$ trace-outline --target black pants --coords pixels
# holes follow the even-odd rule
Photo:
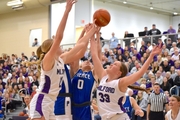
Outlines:
[[[165,120],[164,114],[163,111],[159,112],[156,112],[150,111],[149,116],[149,120]]]
[[[146,111],[143,110],[144,114],[145,115],[141,117],[136,115],[135,116],[135,111],[133,111],[132,116],[132,120],[146,120],[147,115],[146,117]]]

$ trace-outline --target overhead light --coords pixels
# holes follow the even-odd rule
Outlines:
[[[151,1],[150,3],[150,8],[151,10],[154,9]]]
[[[151,7],[150,7],[151,10],[155,8]]]
[[[23,5],[19,5],[15,6],[12,6],[12,9],[16,11],[19,10],[23,9],[24,8]]]
[[[9,1],[7,4],[7,6],[13,6],[22,5],[24,3],[20,0],[12,0],[14,1]]]
[[[178,13],[176,12],[173,13],[174,15],[178,15]]]
[[[179,13],[176,12],[176,8],[173,9],[174,13],[172,14],[176,15]]]
[[[128,2],[124,1],[123,3],[126,4]]]

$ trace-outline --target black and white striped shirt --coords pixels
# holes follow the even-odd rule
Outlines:
[[[167,98],[164,93],[155,94],[154,92],[152,93],[151,93],[148,99],[148,104],[150,104],[150,111],[156,112],[160,112],[164,110],[164,104],[167,104],[168,102]]]

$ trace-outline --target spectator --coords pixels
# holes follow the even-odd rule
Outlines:
[[[180,70],[180,61],[179,60],[174,62],[174,66],[176,71],[179,70]]]
[[[112,50],[117,47],[118,43],[118,39],[115,37],[115,33],[113,31],[112,36],[112,38],[110,40],[109,48]]]
[[[159,71],[161,72],[161,76],[165,77],[166,76],[166,72],[164,70],[162,66],[159,66]]]
[[[116,49],[121,51],[121,54],[124,54],[124,50],[121,46],[121,44],[118,44]]]
[[[160,71],[157,71],[156,75],[155,73],[156,77],[156,82],[160,84],[160,86],[163,82],[163,76],[162,76]]]
[[[174,33],[175,34],[176,32],[175,28],[174,30],[171,24],[167,32],[169,34],[173,34]],[[169,35],[168,37],[171,38],[172,42],[176,42],[177,36],[178,35]]]
[[[168,38],[168,40],[166,46],[169,50],[171,49],[172,45],[173,42],[172,42],[171,38]]]
[[[149,35],[160,35],[161,33],[161,32],[158,28],[157,30],[155,23],[154,25],[153,23],[152,28],[149,32]],[[160,36],[156,36],[158,37],[153,37],[153,43],[158,44],[158,38],[162,37]]]
[[[174,86],[174,82],[172,78],[171,77],[171,73],[170,72],[166,72],[166,76],[167,80],[171,87]]]
[[[36,38],[35,37],[33,44],[32,42],[32,47],[38,47],[39,45],[38,39]]]
[[[167,49],[165,43],[162,48],[162,52],[163,54],[166,50],[168,53],[169,55],[170,53],[170,52],[168,48]]]
[[[145,38],[144,36],[143,41],[145,42],[146,46],[149,41],[150,43],[150,39],[151,38],[147,37],[149,33],[148,28],[149,27],[144,27]]]
[[[170,66],[168,65],[168,61],[166,60],[165,59],[162,63],[163,70],[166,72],[170,71]]]
[[[109,55],[109,52],[107,48],[104,48],[104,54],[108,59]]]
[[[102,33],[100,31],[100,38],[102,46],[102,48],[105,44],[105,42],[103,40],[105,39],[102,37]]]
[[[179,60],[179,54],[180,56],[179,51],[177,48],[174,52],[174,53],[171,58],[171,60],[175,61]]]
[[[116,55],[114,55],[114,52],[113,54],[112,49],[109,53],[108,62],[112,63],[110,64],[114,63],[114,62],[116,59]]]
[[[176,76],[174,81],[174,85],[180,86],[180,70],[177,71],[177,76]]]
[[[30,61],[35,60],[36,61],[38,59],[37,56],[36,56],[34,51],[33,50],[32,55],[30,58]]]
[[[149,77],[149,73],[153,74],[150,70],[150,66],[147,70],[147,72],[146,70],[143,76],[143,78],[145,78],[147,80],[151,79]]]
[[[170,49],[170,55],[173,55],[175,51],[176,50],[177,50],[179,49],[175,46],[177,45],[175,41],[174,43],[173,41],[172,46]]]
[[[176,46],[180,49],[180,38],[178,38],[178,41]]]
[[[33,98],[33,96],[34,96],[36,92],[37,86],[34,85],[32,88],[32,90],[33,90],[31,94],[31,98]]]
[[[173,80],[174,82],[176,75],[177,77],[177,74],[175,70],[175,67],[173,66],[171,66],[170,70],[171,76],[170,76]]]
[[[138,61],[137,62],[136,60],[134,64],[136,65],[131,69],[130,73],[133,74],[137,72],[141,67]]]
[[[170,83],[168,81],[167,77],[164,77],[163,79],[163,83],[159,86],[161,87],[163,91],[169,91],[171,87]]]
[[[31,99],[32,98],[28,95],[25,95],[23,96],[26,107],[27,106],[23,111],[19,113],[19,116],[29,116],[29,108],[30,110],[29,106]],[[30,120],[29,118],[28,120]]]

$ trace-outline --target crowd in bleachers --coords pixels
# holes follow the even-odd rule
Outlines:
[[[162,100],[161,103],[156,103],[157,107],[158,106],[162,103],[163,103],[163,109],[161,110],[154,110],[157,112],[162,111],[163,115],[168,111],[168,106],[165,112],[165,109],[164,104],[168,104],[168,99],[170,96],[170,94],[174,94],[179,96],[180,79],[180,38],[177,37],[177,35],[174,35],[164,40],[161,39],[161,36],[157,38],[157,42],[156,40],[155,42],[153,38],[153,44],[151,44],[151,40],[147,42],[144,38],[141,42],[141,46],[140,49],[137,49],[135,44],[133,41],[129,43],[125,42],[125,48],[122,47],[119,43],[117,38],[116,38],[114,33],[112,33],[112,37],[109,42],[105,42],[107,43],[110,49],[105,48],[104,46],[104,51],[102,54],[102,64],[104,68],[108,67],[111,64],[116,61],[120,61],[125,63],[129,69],[129,73],[127,75],[133,74],[138,71],[145,62],[150,54],[151,50],[157,45],[163,42],[163,46],[162,53],[154,57],[154,59],[148,69],[144,74],[140,80],[133,84],[139,86],[148,90],[150,91],[148,92],[142,92],[135,90],[133,90],[133,94],[126,94],[137,100],[138,105],[141,107],[144,112],[145,113],[143,117],[139,118],[136,117],[132,111],[131,115],[130,115],[133,120],[146,120],[147,118],[147,114],[151,116],[156,116],[157,118],[157,114],[152,114],[155,107],[150,107],[148,112],[147,109],[148,105],[149,105],[153,106],[152,99],[153,98],[154,98],[152,94],[157,92],[157,94],[162,93],[162,95],[167,100],[163,102]],[[90,55],[89,51],[87,51],[84,58],[82,59],[90,59]],[[158,90],[154,86],[158,85],[160,89]],[[100,40],[103,40],[102,36]],[[105,43],[101,44],[104,45]],[[172,28],[172,26],[169,27]],[[142,105],[143,102],[143,107]],[[96,119],[99,120],[101,119]]]
[[[165,42],[160,38],[159,38],[151,44],[152,43],[145,40],[141,41],[141,45],[140,49],[137,49],[134,42],[125,42],[126,46],[122,48],[121,44],[119,44],[118,40],[113,33],[109,43],[108,43],[110,49],[104,48],[104,52],[102,54],[102,64],[105,69],[107,67],[115,61],[120,61],[126,63],[127,67],[129,71],[128,75],[132,74],[138,71],[144,63],[148,57],[152,49],[159,43],[163,42],[162,54],[155,56],[148,70],[143,72],[145,73],[140,80],[136,83],[133,84],[139,86],[146,89],[150,92],[141,92],[133,89],[133,93],[128,95],[134,98],[145,114],[141,118],[131,115],[132,119],[137,120],[146,120],[146,115],[148,104],[152,102],[150,96],[153,96],[152,93],[158,91],[156,88],[154,88],[155,85],[160,86],[160,92],[166,97],[168,102],[169,93],[170,89],[174,86],[180,86],[180,52],[180,38],[176,38],[177,42],[169,38]],[[13,112],[17,106],[27,105],[24,102],[24,98],[23,96],[27,95],[31,95],[31,98],[36,93],[36,89],[39,85],[38,78],[39,75],[37,66],[35,65],[28,66],[24,63],[28,61],[36,61],[38,58],[33,51],[31,56],[28,58],[23,52],[20,57],[14,54],[10,55],[4,54],[0,59],[0,95],[2,103],[2,107],[4,107],[6,113]],[[87,51],[82,59],[83,60],[91,58],[89,50]],[[97,108],[96,113],[96,118],[100,119],[100,116],[98,116],[98,110]],[[103,40],[102,36],[100,40]],[[164,113],[164,107],[163,110]]]
[[[15,111],[18,106],[26,106],[24,103],[24,96],[28,95],[32,95],[33,96],[35,92],[35,90],[38,86],[39,85],[38,78],[37,70],[37,66],[26,67],[26,65],[22,64],[26,61],[32,61],[37,60],[37,57],[34,52],[32,52],[32,56],[28,59],[28,58],[24,53],[20,54],[23,56],[19,57],[17,55],[13,54],[10,56],[4,53],[2,57],[0,57],[0,95],[2,106],[0,107],[5,109],[1,110],[2,114],[6,113],[7,115],[11,112]]]

